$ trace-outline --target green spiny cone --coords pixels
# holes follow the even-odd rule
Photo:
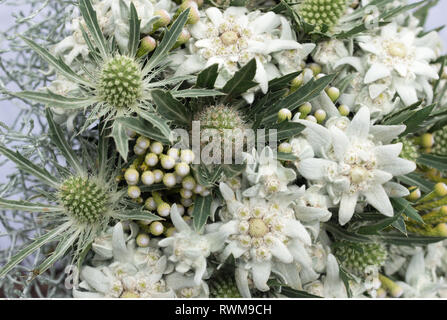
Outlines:
[[[436,154],[443,155],[447,155],[447,126],[439,130],[434,133],[434,145],[432,149],[432,152]]]
[[[130,107],[142,96],[142,75],[140,66],[134,59],[124,56],[118,55],[105,63],[101,71],[99,85],[98,87],[99,93],[103,100],[117,109]]]
[[[383,244],[377,243],[356,243],[348,241],[339,241],[334,247],[334,253],[342,265],[349,271],[359,276],[364,274],[366,267],[371,266],[382,267],[387,257],[387,252]]]
[[[419,156],[418,145],[411,139],[407,139],[401,138],[397,140],[397,142],[401,142],[403,146],[402,149],[402,153],[401,151],[400,157],[411,161],[416,162],[416,160]]]
[[[106,211],[107,211],[108,199],[108,194],[94,182],[87,178],[77,177],[69,177],[62,185],[59,192],[59,196],[61,204],[65,209],[68,215],[70,216],[80,223],[84,223],[93,224],[98,222],[103,218]]]
[[[348,0],[303,0],[296,8],[298,13],[304,20],[307,23],[315,26],[317,32],[318,31],[322,30],[324,24],[330,28],[337,24],[338,20],[342,17],[348,7]],[[292,0],[287,1],[291,3],[297,2]]]
[[[233,278],[229,276],[229,277],[218,276],[210,282],[210,297],[215,298],[242,298],[241,294],[240,294],[235,282]]]
[[[200,113],[196,116],[196,120],[200,121],[200,125],[202,129],[215,129],[219,130],[228,129],[244,129],[245,125],[239,112],[233,108],[228,106],[220,105],[215,106],[211,106],[206,108]]]

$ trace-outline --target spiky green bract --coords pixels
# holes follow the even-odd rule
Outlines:
[[[98,85],[99,94],[104,101],[118,109],[129,107],[135,104],[142,96],[143,77],[140,65],[133,59],[129,57],[121,55],[117,55],[105,63],[102,67],[99,84]]]
[[[303,19],[307,23],[315,26],[316,31],[321,31],[324,25],[330,28],[337,24],[338,20],[342,17],[346,10],[348,6],[348,0],[304,0],[296,7],[298,13]],[[288,0],[288,2],[292,3],[296,3],[296,1]]]
[[[209,284],[210,292],[210,298],[242,298],[236,285],[235,280],[231,276],[227,276],[219,275],[220,276],[213,277]]]
[[[447,126],[437,131],[433,134],[434,140],[434,144],[432,149],[432,153],[442,155],[447,155]]]
[[[406,138],[401,138],[396,141],[402,143],[402,150],[400,156],[400,157],[411,161],[416,162],[417,158],[420,156],[419,149],[418,145],[414,142],[414,140]]]
[[[107,192],[94,181],[88,178],[78,177],[71,177],[65,180],[60,188],[59,195],[61,203],[64,208],[66,213],[80,223],[92,224],[100,222],[104,217],[108,209],[109,198]]]
[[[364,275],[366,267],[373,266],[379,268],[384,265],[387,257],[387,252],[385,246],[380,243],[365,243],[361,242],[339,241],[334,244],[334,254],[342,265],[349,271],[359,276]]]
[[[233,130],[237,129],[244,130],[246,127],[245,121],[244,121],[241,113],[233,107],[224,105],[217,105],[213,106],[210,106],[204,109],[194,117],[196,121],[200,121],[200,125],[201,129],[217,129],[223,138],[224,130]]]

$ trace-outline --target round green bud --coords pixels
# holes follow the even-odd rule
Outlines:
[[[138,184],[139,180],[139,173],[136,169],[132,169],[130,168],[125,171],[124,177],[128,185],[134,185]]]
[[[194,193],[199,194],[204,191],[204,187],[202,185],[198,184],[197,184],[193,190]]]
[[[434,141],[433,146],[432,153],[437,154],[444,156],[447,156],[447,126],[446,126],[441,129],[434,132],[433,137]]]
[[[136,144],[139,148],[144,149],[146,150],[150,145],[150,139],[147,138],[143,136],[139,136],[136,141]]]
[[[172,157],[165,155],[161,154],[163,155],[160,155],[160,162],[163,169],[168,170],[172,169],[175,165],[175,159],[172,158]]]
[[[325,25],[331,30],[337,24],[340,18],[344,15],[348,8],[350,1],[344,0],[303,0],[297,6],[293,6],[300,16],[306,23],[314,26],[316,31],[322,31]],[[288,2],[293,3],[293,0],[288,0]]]
[[[182,181],[182,187],[185,189],[189,190],[193,190],[195,188],[196,184],[196,183],[195,179],[191,176],[186,176]]]
[[[315,111],[314,115],[318,123],[322,123],[326,118],[327,115],[325,111],[321,109],[317,109],[319,110]]]
[[[291,87],[292,91],[294,91],[300,87],[303,83],[303,75],[301,72],[301,74],[294,78],[291,83]]]
[[[311,69],[314,75],[315,76],[321,73],[322,72],[322,68],[319,64],[315,63],[310,63],[308,67]]]
[[[87,178],[77,177],[71,177],[63,182],[58,193],[59,201],[63,207],[67,215],[73,218],[80,223],[87,223],[92,224],[101,221],[108,210],[109,197],[107,191],[105,190],[95,182]]]
[[[445,223],[440,223],[435,227],[435,231],[437,235],[437,236],[442,237],[447,237],[447,224]]]
[[[157,43],[155,39],[148,35],[141,39],[139,48],[138,49],[136,56],[139,58],[140,58],[155,50]]]
[[[153,197],[150,197],[146,199],[145,204],[145,208],[146,208],[151,211],[153,211],[157,209],[157,205]]]
[[[140,247],[148,247],[150,242],[150,238],[148,234],[144,233],[140,233],[136,238],[136,244]]]
[[[326,90],[326,92],[327,94],[333,102],[337,101],[340,96],[340,92],[338,88],[334,87],[331,87]]]
[[[157,155],[160,155],[163,151],[163,146],[160,142],[154,141],[150,146],[150,148],[151,152]]]
[[[137,186],[129,186],[128,189],[128,196],[133,199],[136,199],[140,197],[141,193],[141,191],[139,187]]]
[[[188,199],[192,197],[193,196],[193,192],[191,190],[185,189],[182,188],[180,191],[180,196],[183,198]]]
[[[310,102],[307,102],[305,103],[299,107],[299,112],[304,116],[308,115],[312,110],[312,106]]]
[[[181,161],[187,164],[191,164],[194,160],[194,155],[193,151],[188,149],[183,149],[185,150],[181,150],[181,154],[180,157]]]
[[[188,24],[194,24],[198,22],[200,18],[200,16],[197,2],[196,2],[192,0],[185,0],[180,6],[178,10],[177,14],[179,14],[189,8],[190,9],[188,18],[187,23]]]
[[[140,65],[133,59],[126,56],[118,55],[105,62],[100,72],[98,87],[98,94],[104,102],[105,101],[116,109],[128,109],[133,105],[142,97],[143,77]]]
[[[186,43],[191,37],[191,35],[189,31],[185,28],[181,31],[181,32],[176,42],[175,47],[177,47],[181,45]]]
[[[287,142],[285,142],[281,143],[278,147],[278,151],[281,152],[286,153],[290,153],[292,152],[292,148],[291,144]]]
[[[434,190],[437,196],[439,197],[443,197],[447,195],[447,185],[444,183],[440,182],[435,185]]]
[[[176,230],[175,227],[170,227],[166,229],[164,233],[165,236],[168,237],[172,237]]]
[[[146,154],[145,159],[145,163],[150,167],[156,166],[159,160],[157,154],[151,152],[151,153]]]
[[[154,176],[155,180],[155,183],[159,183],[163,180],[164,174],[161,170],[157,169],[153,171]]]
[[[175,172],[178,176],[182,178],[183,177],[187,176],[190,172],[190,166],[187,164],[183,162],[182,162],[175,164]]]
[[[162,235],[164,231],[164,227],[163,224],[157,221],[155,221],[151,223],[149,229],[152,235],[157,236]]]
[[[154,12],[154,16],[159,16],[159,19],[156,20],[153,25],[153,31],[154,31],[162,27],[168,26],[171,21],[171,17],[169,13],[165,10],[163,9],[159,9]]]
[[[348,116],[350,112],[350,108],[346,105],[343,104],[338,107],[338,110],[341,116]]]
[[[166,154],[171,157],[175,160],[178,160],[179,158],[179,149],[174,148],[170,148],[167,152]]]
[[[434,139],[433,135],[429,133],[426,133],[421,136],[421,143],[422,147],[426,148],[430,148],[432,147],[434,143]]]
[[[135,145],[133,149],[135,154],[138,155],[142,155],[146,153],[146,149],[143,149],[141,148],[137,145]]]
[[[177,210],[180,216],[183,216],[185,212],[185,209],[183,205],[177,203],[176,206],[177,204]]]
[[[163,183],[166,187],[170,188],[176,185],[176,178],[174,174],[172,173],[166,173],[163,177]]]
[[[190,199],[181,198],[181,200],[180,200],[182,205],[187,208],[193,205],[193,201],[191,197]]]
[[[153,173],[153,172],[147,170],[142,173],[141,180],[144,185],[151,185],[155,183],[155,177]]]
[[[421,192],[419,188],[410,188],[410,194],[405,198],[408,200],[413,202],[419,200],[417,199],[421,198]]]
[[[171,208],[169,204],[165,202],[163,202],[157,206],[157,211],[160,216],[165,217],[169,216]]]
[[[290,121],[292,117],[292,114],[290,110],[286,108],[282,108],[278,113],[278,122],[282,122],[288,120],[286,121]]]

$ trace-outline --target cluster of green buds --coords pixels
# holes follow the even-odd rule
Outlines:
[[[220,275],[212,278],[209,283],[210,295],[211,298],[242,298],[240,293],[235,282],[234,277],[229,276]]]
[[[435,142],[434,137],[434,135],[430,133],[426,133],[422,135],[415,138],[414,141],[414,142],[422,148],[425,153],[429,153],[431,152]]]
[[[359,243],[348,241],[339,241],[334,244],[334,254],[343,266],[349,271],[359,276],[364,276],[366,268],[372,266],[378,269],[384,265],[387,257],[387,251],[384,245],[380,243],[367,243],[359,242]]]
[[[396,140],[396,143],[402,143],[402,150],[400,156],[400,157],[411,161],[416,162],[417,158],[420,156],[419,147],[415,142],[414,139],[405,137],[406,138],[400,138]]]
[[[189,8],[189,12],[188,19],[186,23],[191,25],[195,24],[199,21],[200,17],[199,7],[203,4],[203,0],[183,0],[180,4],[174,16],[174,20],[177,19],[180,14]],[[186,43],[191,37],[191,34],[185,26],[182,31],[177,40],[173,48],[176,48]]]
[[[315,63],[309,63],[297,77],[292,80],[290,88],[288,94],[292,93],[299,89],[304,83],[304,78],[306,74],[311,75],[316,79],[319,79],[326,76],[326,74],[322,73],[322,68],[319,64]],[[299,107],[300,118],[318,123],[324,123],[327,117],[326,113],[323,109],[314,107],[309,101]],[[324,90],[333,103],[337,103],[340,96],[340,91],[337,87],[329,86]],[[338,109],[341,116],[348,116],[350,112],[350,108],[347,106],[342,104],[338,104]],[[283,110],[280,110],[278,114],[278,120],[279,122],[283,121],[287,119],[287,114],[285,114]]]
[[[381,283],[381,287],[377,290],[377,298],[384,298],[388,296],[395,298],[398,298],[402,296],[403,292],[403,290],[401,286],[400,286],[395,282],[382,274],[379,274],[379,279]]]
[[[419,188],[414,187],[410,188],[410,195],[406,198],[413,202],[413,208],[419,212],[426,212],[422,215],[423,223],[407,218],[406,223],[407,229],[411,232],[426,236],[447,236],[447,184],[440,182],[434,186],[433,190],[424,196],[422,196]]]
[[[147,210],[156,212],[160,216],[164,218],[169,217],[172,204],[176,204],[181,216],[187,211],[191,213],[194,199],[197,195],[204,196],[209,195],[209,190],[196,182],[196,180],[192,175],[190,166],[194,159],[194,154],[192,150],[186,149],[181,150],[164,145],[160,142],[156,141],[152,141],[148,138],[140,136],[137,139],[133,150],[137,158],[124,171],[123,177],[128,186],[128,196],[135,201],[144,205]],[[142,226],[150,234],[157,236],[167,232],[172,232],[172,226],[158,221]]]
[[[433,134],[434,142],[432,150],[432,153],[441,155],[446,156],[447,156],[447,126],[445,126],[445,127],[441,129],[434,132]]]

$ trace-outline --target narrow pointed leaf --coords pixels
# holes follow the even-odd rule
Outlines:
[[[257,85],[257,82],[252,81],[256,73],[256,61],[254,58],[247,63],[247,64],[234,74],[234,75],[225,85],[222,89],[222,91],[228,94],[228,98],[235,97],[245,92],[249,89]]]
[[[50,186],[57,188],[59,184],[58,180],[55,177],[42,167],[37,166],[27,159],[23,157],[20,153],[12,151],[3,146],[0,146],[0,152],[7,157],[12,161],[22,170],[34,176],[43,182]]]
[[[78,174],[84,174],[84,169],[78,159],[72,148],[69,146],[59,125],[54,122],[53,117],[51,110],[48,107],[46,110],[46,116],[49,126],[50,135],[52,139],[52,141],[58,148],[62,153],[68,163],[71,167],[75,169]]]
[[[168,139],[156,128],[152,124],[145,120],[140,118],[118,118],[114,121],[121,124],[127,128],[134,131],[143,136],[153,139],[162,143],[167,144],[171,143],[169,139]]]
[[[192,98],[207,97],[211,97],[225,95],[225,93],[223,93],[217,90],[205,89],[184,89],[186,90],[172,91],[171,93],[173,97],[178,98]]]
[[[35,203],[26,201],[16,200],[9,200],[0,198],[0,208],[5,209],[14,210],[18,210],[28,212],[57,212],[61,211],[61,208],[46,204]]]
[[[160,133],[165,137],[163,138],[170,140],[171,134],[171,130],[166,119],[161,117],[157,114],[153,112],[141,111],[137,114],[147,121],[154,127],[158,129]]]
[[[114,217],[121,220],[128,220],[147,221],[158,221],[165,220],[165,219],[148,211],[140,209],[136,209],[134,210],[130,210],[115,214]]]
[[[55,69],[68,80],[73,81],[73,82],[87,86],[91,86],[91,83],[76,73],[60,58],[58,58],[53,55],[46,49],[42,47],[33,41],[29,39],[22,36],[21,38],[40,56]]]
[[[23,92],[11,93],[15,96],[25,99],[31,100],[36,102],[41,103],[47,106],[54,107],[63,108],[69,110],[81,109],[89,106],[96,102],[94,98],[90,97],[82,98],[71,97],[67,97],[53,93],[49,91],[45,92],[31,91],[21,91]]]
[[[8,263],[4,265],[0,271],[0,278],[4,277],[7,273],[17,265],[22,262],[25,258],[37,250],[45,244],[52,241],[68,228],[70,223],[68,222],[54,229],[42,236],[38,238],[33,242],[20,251],[14,256],[10,259]]]
[[[198,196],[196,199],[194,203],[194,207],[192,215],[194,227],[197,232],[201,231],[205,225],[208,218],[211,214],[211,208],[212,196],[210,195],[206,197]]]
[[[112,132],[111,135],[115,142],[116,147],[119,153],[124,160],[127,161],[127,158],[129,149],[128,142],[129,138],[127,134],[126,130],[122,123],[115,121],[112,128]]]
[[[134,57],[136,57],[135,56],[137,52],[140,40],[140,26],[141,20],[138,19],[138,15],[135,7],[133,3],[131,1],[130,8],[130,24],[129,22],[130,27],[129,40],[128,46],[129,56]]]
[[[218,74],[218,65],[217,63],[208,67],[202,71],[198,74],[197,79],[196,86],[202,88],[206,88],[210,89],[214,88],[214,85],[216,81]]]
[[[97,15],[92,5],[90,0],[80,0],[79,7],[82,16],[90,33],[93,40],[98,48],[100,52],[103,57],[107,57],[109,55],[106,41],[97,20]]]

